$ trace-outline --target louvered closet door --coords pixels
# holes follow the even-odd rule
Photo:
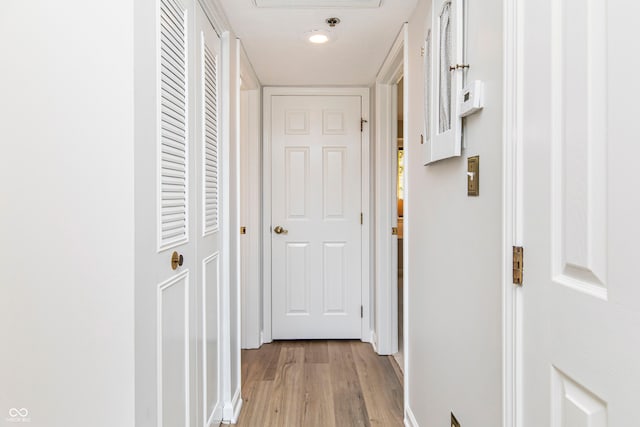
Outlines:
[[[159,60],[158,138],[157,143],[158,160],[157,185],[157,260],[160,277],[156,286],[157,326],[157,406],[158,426],[196,426],[197,418],[196,405],[196,363],[197,351],[194,339],[197,312],[196,302],[198,263],[196,257],[196,168],[193,107],[196,94],[195,88],[191,82],[193,53],[194,2],[187,0],[160,0],[159,29],[160,33]],[[170,261],[173,251],[182,256],[183,264],[173,271]]]
[[[218,86],[220,41],[199,5],[198,6],[196,41],[196,75],[195,84],[197,89],[196,110],[196,136],[197,178],[196,182],[198,206],[196,237],[197,241],[197,260],[200,270],[198,275],[199,325],[198,335],[199,371],[199,412],[205,422],[198,425],[218,425],[222,417],[222,406],[220,398],[220,374],[219,370],[220,352],[220,311],[219,302],[221,263],[219,187],[219,106]]]
[[[197,419],[196,346],[195,336],[198,306],[196,300],[198,265],[196,257],[196,168],[194,126],[195,86],[191,83],[193,79],[195,9],[191,0],[158,0],[152,6],[151,2],[140,3],[151,20],[154,7],[157,25],[146,33],[148,48],[137,50],[143,56],[137,60],[140,68],[146,67],[143,79],[139,79],[136,102],[145,106],[137,109],[136,125],[148,132],[138,138],[136,173],[137,186],[136,199],[136,245],[144,247],[144,254],[138,250],[136,288],[136,308],[137,406],[141,405],[136,426],[196,426]],[[182,264],[174,270],[170,264],[173,251],[182,256]]]
[[[220,42],[196,0],[138,0],[136,4],[136,22],[137,34],[135,47],[136,99],[136,142],[135,146],[136,200],[136,307],[136,427],[188,427],[216,425],[221,418],[219,377],[219,282],[220,269],[218,169],[218,60]],[[182,256],[182,264],[172,269],[171,257],[174,252]]]

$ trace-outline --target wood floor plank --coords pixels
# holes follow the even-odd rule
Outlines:
[[[300,425],[303,409],[303,400],[295,397],[300,397],[301,393],[301,385],[303,373],[304,349],[301,347],[287,347],[283,345],[280,352],[280,356],[273,382],[271,394],[267,408],[264,415],[264,425],[277,427],[284,426],[293,426]]]
[[[263,380],[274,380],[278,366],[282,346],[276,343],[272,343],[268,344],[264,344],[263,346],[269,346],[268,349],[273,351],[268,352],[265,356],[268,362],[267,368],[264,373]]]
[[[403,386],[404,382],[403,375],[404,375],[397,361],[395,360],[394,356],[387,356],[393,368],[397,378],[400,385],[401,386]]]
[[[242,392],[244,403],[237,426],[246,427],[332,427],[377,426],[393,427],[402,426],[402,388],[387,357],[376,356],[370,344],[355,341],[280,341],[263,345],[259,350],[243,350],[242,355]]]
[[[243,350],[241,354],[242,358],[241,365],[241,373],[243,381],[250,382],[261,380],[267,367],[266,365],[267,359],[263,357],[259,350]]]
[[[251,393],[249,399],[243,402],[243,406],[238,421],[236,425],[239,426],[251,427],[266,426],[264,423],[266,410],[268,410],[268,406],[271,399],[273,383],[272,381],[254,381],[251,385]]]
[[[370,426],[368,415],[353,357],[350,341],[329,341],[329,349],[330,367],[332,388],[334,395],[335,418],[337,426]]]
[[[283,388],[281,409],[283,422],[280,426],[304,426],[302,422],[304,410],[304,386],[303,382],[304,372],[304,347],[300,346],[291,346],[289,347],[283,347],[283,351],[286,351],[287,363],[287,367],[282,369],[282,374],[280,377],[276,376],[276,382],[281,380]]]
[[[332,388],[330,367],[328,363],[305,363],[304,368],[304,409],[302,423],[301,425],[307,427],[335,427],[335,415],[333,390]],[[327,357],[328,355],[328,346],[327,348]]]
[[[320,363],[329,364],[328,341],[324,340],[311,340],[309,341],[303,341],[304,346],[305,350],[305,363]]]
[[[250,401],[254,386],[264,378],[268,378],[276,374],[271,372],[277,365],[280,351],[280,347],[272,344],[265,344],[260,349],[242,350],[242,382],[243,380],[242,394],[243,402]]]
[[[388,357],[379,356],[372,352],[365,343],[352,343],[355,364],[369,416],[369,420],[372,426],[403,426],[403,390]]]

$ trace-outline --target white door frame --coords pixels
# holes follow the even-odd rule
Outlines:
[[[272,342],[272,327],[271,304],[272,287],[271,264],[272,260],[271,247],[271,138],[271,114],[272,96],[360,96],[362,100],[362,115],[363,119],[370,121],[369,88],[324,88],[302,87],[264,87],[263,92],[263,241],[263,320],[262,343]],[[362,206],[363,214],[362,237],[362,265],[361,280],[363,315],[361,325],[361,341],[371,342],[370,285],[370,216],[371,208],[370,191],[371,187],[370,170],[370,138],[369,125],[365,123],[362,134]]]
[[[398,352],[398,316],[397,247],[397,238],[391,234],[391,228],[397,226],[396,197],[397,167],[393,160],[397,158],[397,83],[408,68],[408,58],[405,52],[406,41],[408,36],[408,25],[404,24],[377,76],[375,90],[376,109],[375,166],[376,199],[375,204],[375,309],[376,325],[374,344],[377,354],[390,355]],[[408,85],[405,80],[404,91],[404,105],[403,112],[407,113]],[[403,135],[407,135],[407,120],[403,120]],[[404,311],[409,306],[404,300]],[[406,240],[403,240],[404,247],[406,255]],[[404,339],[405,355],[407,343]],[[409,270],[403,267],[403,272]],[[407,322],[403,320],[405,328]]]
[[[523,0],[505,0],[503,20],[503,95],[503,259],[502,302],[503,314],[502,318],[503,332],[503,427],[522,427],[521,401],[522,371],[522,295],[520,289],[512,283],[512,246],[522,246],[522,228],[523,220],[522,167],[523,163],[522,152],[522,75],[523,65],[521,12]]]
[[[240,57],[240,75],[241,79],[240,96],[240,127],[241,149],[240,170],[241,182],[240,186],[241,198],[241,226],[246,227],[246,234],[241,236],[241,345],[243,349],[253,349],[261,347],[260,334],[262,322],[261,286],[262,212],[261,190],[262,192],[261,175],[262,160],[261,145],[261,85],[241,43],[239,43]]]

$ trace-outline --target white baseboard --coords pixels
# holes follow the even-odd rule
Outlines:
[[[240,386],[234,394],[234,396],[231,402],[225,405],[224,409],[223,420],[223,424],[236,424],[239,417],[243,402],[241,395],[241,391]]]
[[[399,353],[394,353],[392,356],[394,359],[400,370],[403,374],[404,376],[404,355],[398,352]]]
[[[405,427],[419,427],[419,426],[411,409],[411,408],[407,407],[405,411],[405,415],[404,422]]]
[[[270,343],[274,341],[272,340],[267,340],[264,331],[261,331],[260,334],[260,346],[262,346],[264,344]]]
[[[207,427],[219,426],[222,421],[223,417],[223,410],[222,406],[218,402],[210,415],[208,420],[206,424]]]
[[[241,395],[241,389],[239,386],[235,393],[231,403],[232,410],[231,417],[231,424],[237,423],[243,403]]]
[[[378,342],[377,335],[375,331],[371,331],[370,336],[371,340],[370,341],[372,345],[375,352],[378,353],[377,342]]]

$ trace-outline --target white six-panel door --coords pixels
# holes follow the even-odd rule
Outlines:
[[[361,96],[273,96],[271,117],[272,145],[272,331],[273,339],[361,338],[361,126]],[[279,234],[277,227],[285,230]]]
[[[526,427],[595,427],[640,425],[640,292],[637,279],[640,200],[636,183],[640,128],[635,100],[640,91],[636,75],[640,62],[632,47],[638,35],[636,19],[640,11],[639,3],[616,0],[548,0],[541,2],[523,2],[524,35],[523,102],[523,200],[524,286],[522,290],[522,386],[519,397],[522,407],[522,425]]]

